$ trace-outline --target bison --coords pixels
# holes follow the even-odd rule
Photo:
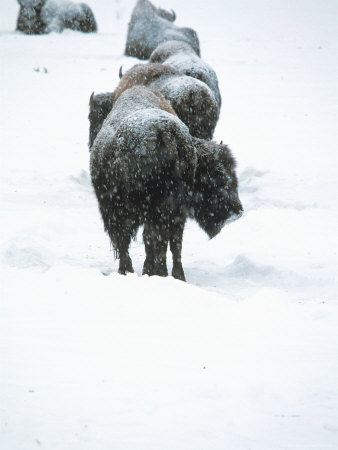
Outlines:
[[[196,31],[190,28],[182,27],[178,27],[173,23],[177,17],[174,12],[171,13],[162,9],[156,8],[149,0],[138,0],[132,12],[131,18],[128,27],[125,55],[139,58],[144,60],[149,58],[153,50],[160,44],[167,41],[177,40],[189,43],[198,55],[200,55],[200,49],[199,40]]]
[[[16,30],[29,34],[45,34],[51,32],[62,32],[66,27],[75,31],[89,32],[93,32],[97,31],[97,26],[94,15],[89,6],[83,3],[75,3],[67,1],[47,0],[18,0],[20,7],[17,23]]]
[[[106,230],[110,235],[117,255],[121,255],[119,273],[125,273],[133,270],[128,251],[129,243],[140,225],[144,224],[144,238],[146,249],[146,259],[142,273],[166,275],[166,270],[164,245],[161,252],[154,228],[154,221],[146,224],[143,218],[145,209],[151,215],[153,210],[147,209],[150,205],[150,199],[144,200],[149,191],[163,197],[161,213],[165,219],[157,229],[163,229],[168,238],[168,227],[165,220],[174,220],[176,227],[169,230],[170,247],[173,254],[173,276],[181,280],[185,279],[181,260],[182,238],[184,225],[187,215],[197,221],[200,227],[212,238],[220,232],[224,225],[240,217],[243,210],[238,194],[238,182],[236,172],[236,162],[229,148],[222,143],[192,138],[192,143],[181,125],[178,130],[183,131],[184,141],[189,143],[184,148],[184,155],[190,155],[190,162],[185,158],[183,172],[194,173],[192,191],[190,195],[191,181],[184,181],[184,196],[174,196],[184,205],[182,211],[166,197],[165,183],[169,184],[166,170],[165,177],[158,172],[159,164],[159,153],[147,151],[148,147],[157,144],[153,132],[149,132],[149,127],[145,127],[141,140],[135,140],[131,135],[140,133],[139,126],[144,126],[142,121],[137,122],[140,115],[149,114],[143,108],[138,109],[140,97],[156,101],[155,105],[175,117],[175,113],[169,105],[158,92],[140,86],[129,89],[120,96],[97,138],[96,134],[101,129],[102,109],[112,107],[112,96],[105,94],[92,95],[90,101],[90,112],[89,116],[91,128],[92,151],[96,155],[91,157],[91,170],[92,178]],[[144,185],[145,177],[140,181],[135,181],[140,189],[144,189],[144,193],[130,193],[128,181],[133,175],[140,148],[144,148],[146,161],[149,166],[147,174],[153,164],[153,175]],[[118,227],[122,224],[128,224],[126,237],[122,240],[124,227]],[[125,127],[125,120],[135,119],[131,126]],[[125,162],[120,162],[121,149],[125,149],[123,154]],[[130,111],[131,106],[137,112],[134,117]],[[181,163],[180,155],[176,155],[177,163]],[[179,186],[179,180],[175,177],[175,183]],[[130,160],[128,157],[128,151],[132,152]],[[126,169],[127,176],[121,173]],[[130,203],[131,198],[137,205]],[[137,178],[141,173],[137,169]],[[116,242],[122,242],[119,247]],[[194,151],[192,155],[190,145]]]
[[[105,229],[110,238],[116,255],[119,259],[119,273],[133,272],[132,262],[128,251],[131,239],[135,237],[139,226],[144,225],[143,237],[146,253],[146,257],[143,268],[143,274],[164,276],[168,274],[166,260],[167,247],[169,242],[173,258],[172,274],[176,279],[185,280],[181,259],[183,231],[190,204],[196,166],[196,156],[188,128],[179,120],[171,106],[160,92],[145,86],[135,86],[122,93],[116,101],[92,144],[90,158],[90,170],[92,182],[98,201]]]
[[[169,66],[156,63],[150,64],[137,64],[126,72],[122,77],[119,84],[113,93],[99,94],[101,97],[95,97],[92,103],[93,108],[100,110],[100,115],[95,115],[97,121],[91,122],[91,131],[97,126],[99,127],[110,110],[113,104],[125,90],[133,86],[140,85],[148,86],[161,92],[170,103],[178,116],[188,127],[192,136],[204,139],[211,139],[219,117],[219,109],[215,97],[209,87],[204,83],[194,78],[183,74],[178,70]]]
[[[190,44],[182,41],[169,41],[161,44],[154,50],[150,56],[150,63],[160,63],[168,65],[177,69],[183,73],[199,80],[207,84],[213,93],[217,102],[219,110],[221,106],[221,97],[219,89],[217,75],[210,65],[209,65],[200,58]]]

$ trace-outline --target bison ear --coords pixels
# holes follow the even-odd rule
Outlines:
[[[122,66],[121,64],[119,71],[119,78],[121,79],[123,76],[122,70]]]

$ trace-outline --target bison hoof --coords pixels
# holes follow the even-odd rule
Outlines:
[[[129,273],[134,273],[134,272],[133,268],[132,270],[124,270],[119,268],[118,271],[119,274],[123,275],[127,275]]]
[[[153,262],[148,258],[147,257],[144,263],[143,270],[142,274],[151,276],[153,274],[154,268]]]
[[[120,259],[120,262],[118,272],[120,274],[125,275],[128,273],[133,273],[134,271],[132,264],[131,258],[129,256],[126,260],[122,261]]]
[[[175,265],[172,270],[172,276],[176,279],[183,281],[186,281],[184,271],[182,266],[175,267]]]
[[[150,262],[146,260],[144,264],[143,271],[143,275],[155,276],[160,276],[164,277],[168,276],[168,272],[167,269],[166,264],[162,264],[153,262]]]

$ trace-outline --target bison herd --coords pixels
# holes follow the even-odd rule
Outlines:
[[[148,61],[136,65],[123,74],[120,70],[120,81],[113,92],[91,95],[89,105],[89,123],[90,172],[105,230],[108,234],[119,262],[119,274],[134,272],[129,252],[130,243],[142,225],[146,257],[142,274],[168,276],[166,256],[169,243],[173,261],[172,276],[185,281],[181,258],[184,225],[188,217],[194,219],[210,238],[216,236],[225,224],[239,217],[243,211],[238,195],[238,184],[235,159],[227,146],[212,140],[220,112],[221,98],[216,73],[200,56],[200,46],[197,33],[193,29],[177,27],[174,23],[176,16],[174,12],[157,8],[147,0],[138,0],[133,10],[128,27],[125,55]],[[53,0],[19,0],[20,8],[17,29],[29,33],[44,33],[55,30],[60,31],[66,27],[87,32],[96,30],[95,18],[87,5],[69,3],[69,18],[66,13],[52,8]],[[72,13],[75,17],[73,22],[69,19]]]

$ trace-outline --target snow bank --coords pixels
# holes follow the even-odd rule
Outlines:
[[[177,26],[188,25],[199,31],[203,59],[216,70],[224,103],[215,136],[229,145],[238,161],[241,199],[247,213],[210,242],[193,221],[187,224],[183,245],[183,262],[188,283],[169,279],[140,277],[145,253],[140,234],[131,251],[136,274],[125,277],[116,274],[117,266],[104,231],[88,176],[88,103],[91,92],[113,91],[118,82],[119,66],[130,67],[136,62],[123,56],[128,21],[134,2],[98,0],[92,6],[100,31],[93,37],[69,31],[45,36],[26,36],[14,33],[18,4],[5,0],[5,13],[0,15],[2,74],[1,234],[0,239],[1,300],[0,309],[0,448],[14,450],[41,448],[53,450],[112,448],[116,449],[281,450],[304,448],[336,450],[338,433],[337,284],[337,113],[334,95],[337,74],[335,2],[327,1],[325,8],[316,1],[285,2],[215,1],[207,5],[201,0],[190,2],[166,1],[160,6],[177,11]]]

